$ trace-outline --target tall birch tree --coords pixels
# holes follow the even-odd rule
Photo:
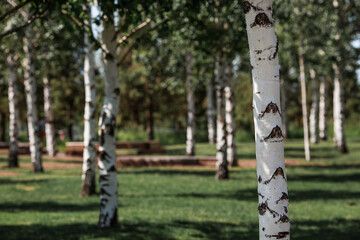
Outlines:
[[[319,136],[321,140],[326,140],[327,138],[327,133],[326,114],[326,79],[325,77],[321,77],[320,79],[320,83],[319,94],[320,95],[319,102]]]
[[[316,76],[316,73],[314,69],[310,69],[311,86],[312,92],[312,102],[310,112],[310,139],[311,143],[318,143],[319,141],[319,127],[318,123],[319,109],[318,87]]]
[[[18,120],[17,101],[18,103],[17,94],[17,86],[16,88],[17,77],[15,61],[15,56],[11,53],[9,53],[6,59],[9,70],[9,79],[8,90],[9,112],[9,141],[10,139],[9,148],[9,156],[8,167],[18,167],[18,124]]]
[[[185,59],[186,65],[186,82],[187,104],[187,132],[186,139],[187,137],[186,144],[186,154],[189,156],[194,156],[195,154],[195,101],[194,96],[193,75],[193,57],[191,52],[190,51],[186,51],[185,55],[186,61]]]
[[[85,34],[84,39],[85,46],[84,71],[85,102],[84,115],[84,145],[83,156],[82,179],[82,183],[81,196],[87,196],[95,194],[95,180],[96,174],[95,170],[96,158],[96,141],[95,143],[96,134],[95,127],[96,129],[95,112],[96,99],[95,78],[95,62],[93,50],[94,44],[90,40],[87,33]],[[91,23],[91,12],[90,7],[88,4],[85,8],[88,15],[89,20],[85,22],[87,22],[89,26]]]
[[[252,0],[243,2],[243,7],[245,14],[248,39],[250,51],[250,60],[252,68],[253,90],[253,104],[255,132],[259,204],[258,208],[259,216],[259,239],[263,240],[272,238],[277,239],[290,239],[290,225],[288,207],[288,202],[287,179],[285,172],[283,139],[281,127],[281,118],[279,109],[280,103],[280,89],[278,55],[278,47],[279,43],[274,30],[274,20],[272,16],[272,0]]]
[[[46,147],[48,155],[51,156],[55,156],[55,133],[54,120],[54,116],[52,106],[52,101],[51,86],[50,81],[47,74],[43,77],[44,98],[44,105],[45,123],[46,143]]]
[[[210,144],[214,144],[216,141],[216,133],[214,117],[215,117],[214,104],[214,94],[213,96],[214,90],[214,86],[213,79],[209,79],[207,87],[207,120],[208,136],[208,140]]]

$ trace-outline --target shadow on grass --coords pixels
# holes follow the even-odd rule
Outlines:
[[[62,212],[91,211],[98,210],[99,208],[99,203],[90,203],[68,204],[64,204],[53,202],[33,202],[17,203],[13,203],[7,202],[5,203],[1,203],[0,206],[0,212],[9,212],[26,211],[49,212]]]
[[[34,179],[24,180],[10,179],[0,178],[0,184],[33,184],[42,183],[46,183],[50,180],[44,179]]]
[[[167,240],[178,239],[180,235],[189,239],[231,240],[236,239],[249,240],[258,239],[258,228],[257,223],[241,223],[237,224],[225,222],[206,221],[200,222],[194,221],[174,220],[176,221],[165,223],[137,222],[121,222],[116,227],[109,229],[99,229],[96,225],[86,224],[68,224],[49,226],[40,224],[13,226],[11,225],[0,225],[0,234],[3,238],[8,240],[17,239],[79,239],[96,238],[119,239],[131,240],[136,239],[161,240]],[[357,239],[360,233],[360,220],[355,220],[338,218],[333,220],[319,220],[321,221],[310,220],[296,221],[292,222],[291,237],[298,240],[309,239],[323,240],[334,239],[350,240]]]
[[[118,174],[147,174],[170,175],[187,175],[206,176],[215,176],[215,169],[213,170],[190,170],[184,169],[186,170],[176,169],[172,169],[174,170],[168,169],[144,169],[146,168],[139,170],[134,169],[134,170],[119,171]]]

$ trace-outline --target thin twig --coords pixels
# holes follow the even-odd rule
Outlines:
[[[9,4],[13,6],[13,8],[1,16],[0,17],[0,22],[4,19],[9,15],[13,13],[19,9],[23,7],[29,3],[31,1],[27,1],[22,3],[18,5],[14,4],[16,5],[13,5],[14,2],[7,0]]]

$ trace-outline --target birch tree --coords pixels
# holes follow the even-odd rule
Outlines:
[[[47,75],[45,75],[43,79],[44,93],[44,105],[45,123],[46,143],[46,147],[48,155],[51,156],[55,156],[55,133],[54,120],[54,116],[52,106],[52,102],[51,87],[49,79]]]
[[[281,118],[279,109],[280,103],[280,85],[279,78],[278,47],[279,43],[274,30],[274,21],[272,15],[272,0],[252,0],[243,2],[243,7],[245,14],[248,39],[250,51],[250,60],[252,69],[253,89],[253,104],[255,132],[259,204],[258,208],[259,216],[259,239],[263,240],[271,238],[278,239],[290,239],[290,225],[288,207],[288,202],[287,179],[285,172],[283,139],[281,127]]]
[[[311,143],[318,143],[319,141],[319,127],[318,123],[319,109],[318,88],[318,86],[316,78],[316,73],[314,69],[310,69],[310,74],[312,89],[312,102],[310,112],[310,139]]]
[[[235,132],[235,105],[234,88],[233,69],[232,62],[229,58],[224,64],[224,71],[225,85],[224,89],[225,99],[225,116],[226,128],[227,150],[227,160],[229,166],[237,166],[237,157]]]
[[[216,53],[215,66],[215,75],[216,91],[217,113],[217,136],[216,151],[217,149],[216,158],[216,179],[220,180],[229,178],[228,166],[227,157],[227,142],[226,133],[225,110],[225,96],[224,91],[225,83],[224,85],[223,66],[222,52],[219,48]]]
[[[6,59],[9,70],[9,79],[8,90],[9,112],[9,141],[10,139],[9,148],[9,156],[8,167],[18,167],[18,127],[17,122],[18,124],[18,120],[17,101],[18,103],[17,94],[17,86],[16,88],[17,77],[15,61],[13,53],[9,53]]]
[[[214,88],[213,79],[209,79],[207,87],[207,119],[208,135],[208,139],[210,144],[214,144],[216,141],[216,132],[214,118],[214,95],[213,97]]]
[[[96,148],[95,143],[96,133],[95,129],[96,127],[95,114],[96,96],[95,81],[94,77],[95,73],[95,61],[93,51],[93,43],[91,43],[89,38],[87,34],[85,34],[84,39],[85,46],[84,71],[85,102],[84,115],[84,145],[83,156],[82,179],[82,183],[81,196],[87,196],[95,194],[95,180],[96,174],[95,170],[96,158]],[[90,6],[86,6],[85,9],[89,17],[88,23],[91,24],[91,13]]]
[[[27,109],[28,132],[29,138],[31,158],[32,163],[34,172],[43,172],[42,159],[39,139],[38,132],[38,124],[36,98],[36,82],[35,75],[34,56],[34,52],[32,40],[34,39],[34,35],[31,26],[28,26],[25,31],[25,35],[23,38],[23,46],[25,54],[25,58],[23,62],[24,72],[24,79],[26,95]],[[24,16],[28,21],[30,18],[28,11],[24,11]]]
[[[186,154],[189,156],[194,156],[195,154],[195,102],[194,98],[193,79],[193,68],[193,57],[191,52],[187,50],[185,55],[186,61],[186,82],[187,104],[187,132],[186,139],[187,137],[186,144]]]
[[[326,115],[326,79],[325,77],[321,77],[320,79],[320,83],[319,94],[320,95],[319,102],[319,136],[321,140],[326,140],[327,138],[327,134]]]

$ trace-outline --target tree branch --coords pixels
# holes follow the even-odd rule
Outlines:
[[[43,15],[47,10],[46,8],[44,11],[37,15],[33,17],[33,18],[26,21],[25,24],[21,25],[17,27],[15,27],[9,30],[4,33],[0,34],[0,39],[4,38],[4,37],[20,30],[23,28],[27,27],[28,26],[32,23],[39,18],[43,16]]]
[[[4,19],[9,15],[13,13],[23,7],[29,3],[30,3],[30,0],[29,0],[18,5],[15,4],[14,6],[14,2],[7,0],[9,4],[13,6],[14,7],[7,12],[1,16],[0,17],[0,22]]]
[[[144,28],[151,22],[151,18],[148,18],[147,20],[136,27],[132,30],[129,34],[122,37],[121,38],[118,42],[118,45],[122,44],[124,42],[129,38],[130,38],[138,32]],[[114,38],[115,37],[118,35],[120,30],[118,30],[115,34]]]

